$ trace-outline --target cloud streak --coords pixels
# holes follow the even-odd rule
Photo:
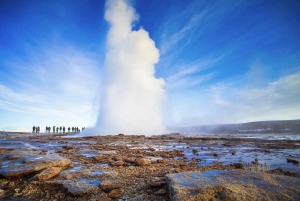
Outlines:
[[[299,118],[300,98],[300,94],[299,90],[300,84],[300,71],[294,74],[282,77],[276,81],[270,82],[265,86],[259,88],[251,86],[244,86],[238,87],[234,84],[228,83],[219,83],[197,92],[202,95],[194,97],[194,100],[198,99],[202,102],[197,101],[192,105],[186,108],[193,108],[194,111],[178,119],[178,125],[185,125],[187,126],[209,124],[232,123],[237,123],[253,121],[291,119],[295,119]]]
[[[0,83],[0,108],[5,111],[18,112],[30,115],[45,115],[55,117],[55,116],[66,117],[64,124],[73,121],[79,123],[82,117],[88,118],[82,121],[82,126],[86,126],[95,121],[96,111],[92,111],[98,108],[97,104],[93,104],[97,98],[95,95],[100,83],[100,76],[99,64],[90,54],[80,51],[73,47],[61,47],[63,46],[52,47],[48,47],[39,52],[34,54],[29,54],[23,59],[17,59],[13,61],[6,62],[6,67],[14,70],[14,76],[5,77],[6,82]],[[51,123],[56,123],[54,118]]]

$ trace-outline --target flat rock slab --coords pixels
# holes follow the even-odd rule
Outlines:
[[[48,155],[31,155],[23,157],[17,160],[11,160],[1,161],[0,166],[1,164],[0,175],[1,176],[8,178],[11,177],[16,177],[22,175],[28,174],[52,167],[67,167],[73,164],[69,159],[60,156],[56,154],[52,154]]]
[[[53,185],[58,186],[62,185],[67,191],[69,193],[73,196],[80,196],[84,195],[89,194],[98,189],[98,185],[100,184],[100,180],[94,180],[83,178],[79,179],[65,180],[52,180],[40,182],[35,181],[32,183],[37,184],[38,184],[42,186],[45,185]]]
[[[265,173],[259,173],[242,170],[211,170],[213,171],[201,172],[185,172],[174,174],[169,174],[165,176],[165,178],[168,184],[170,192],[170,197],[172,201],[220,200],[266,200],[270,201],[277,200],[300,200],[300,178],[277,175],[273,175]]]
[[[78,178],[99,179],[108,178],[117,177],[117,172],[113,171],[104,171],[97,169],[90,169],[83,167],[74,167],[74,168],[60,172],[58,176],[56,177],[59,179],[68,179]]]

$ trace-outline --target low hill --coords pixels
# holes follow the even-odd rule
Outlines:
[[[183,133],[194,133],[217,134],[226,134],[241,133],[239,134],[246,133],[300,133],[300,119],[297,120],[287,120],[267,121],[263,121],[243,123],[233,124],[228,124],[208,125],[204,125],[188,127],[183,127],[177,128],[178,132]]]

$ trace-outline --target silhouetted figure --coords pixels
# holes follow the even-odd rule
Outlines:
[[[62,126],[60,126],[60,134],[62,131]]]
[[[33,128],[33,134],[36,130],[36,127],[34,125]]]
[[[56,133],[58,133],[59,127],[56,127]]]
[[[55,133],[55,130],[56,126],[53,126],[53,133]]]
[[[63,126],[63,133],[65,133],[65,126]]]
[[[74,127],[72,127],[72,132],[74,132]]]
[[[37,133],[41,132],[40,131],[40,127],[38,125],[37,129]]]
[[[68,133],[70,133],[70,127],[68,127]]]

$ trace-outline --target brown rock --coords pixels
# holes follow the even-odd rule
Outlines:
[[[286,159],[289,164],[290,162],[294,164],[298,164],[300,162],[298,160],[290,158],[288,158]]]
[[[157,163],[165,163],[165,160],[163,159],[157,159]]]
[[[5,191],[1,189],[0,190],[0,198],[1,198],[5,195]]]
[[[167,193],[168,192],[164,189],[160,189],[153,194],[158,195],[163,195]]]
[[[124,194],[124,189],[123,188],[119,188],[117,189],[113,189],[108,195],[109,197],[114,198],[118,198],[123,196]]]
[[[60,167],[52,167],[48,168],[44,170],[38,174],[34,176],[34,179],[40,181],[44,181],[48,180],[53,177],[60,173],[60,171],[63,169]]]
[[[234,163],[233,166],[234,164],[235,168],[239,169],[243,169],[244,167],[245,166],[241,163]]]
[[[151,164],[151,161],[149,159],[143,158],[137,158],[135,161],[135,162],[138,166],[142,166],[146,165]]]
[[[101,189],[106,192],[110,191],[114,189],[122,188],[123,186],[123,185],[120,181],[112,180],[104,180],[106,181],[102,181],[99,186],[100,186]]]
[[[147,169],[151,172],[153,172],[157,170],[155,167],[150,167]]]
[[[120,156],[114,156],[113,160],[114,159],[116,161],[122,161],[122,157]]]
[[[130,157],[132,158],[124,158],[124,161],[127,162],[131,163],[135,163],[135,160],[137,159]]]
[[[150,183],[150,186],[153,187],[158,188],[164,185],[165,184],[167,183],[161,178],[156,177],[152,179]]]
[[[124,162],[122,161],[114,161],[116,162],[111,162],[111,166],[123,166],[124,164]]]
[[[103,154],[99,154],[101,155],[94,157],[94,159],[98,161],[103,159],[104,158]]]
[[[111,201],[111,198],[106,197],[102,195],[98,195],[96,199],[98,201]]]
[[[73,149],[75,148],[72,146],[65,146],[61,147],[68,150]]]

